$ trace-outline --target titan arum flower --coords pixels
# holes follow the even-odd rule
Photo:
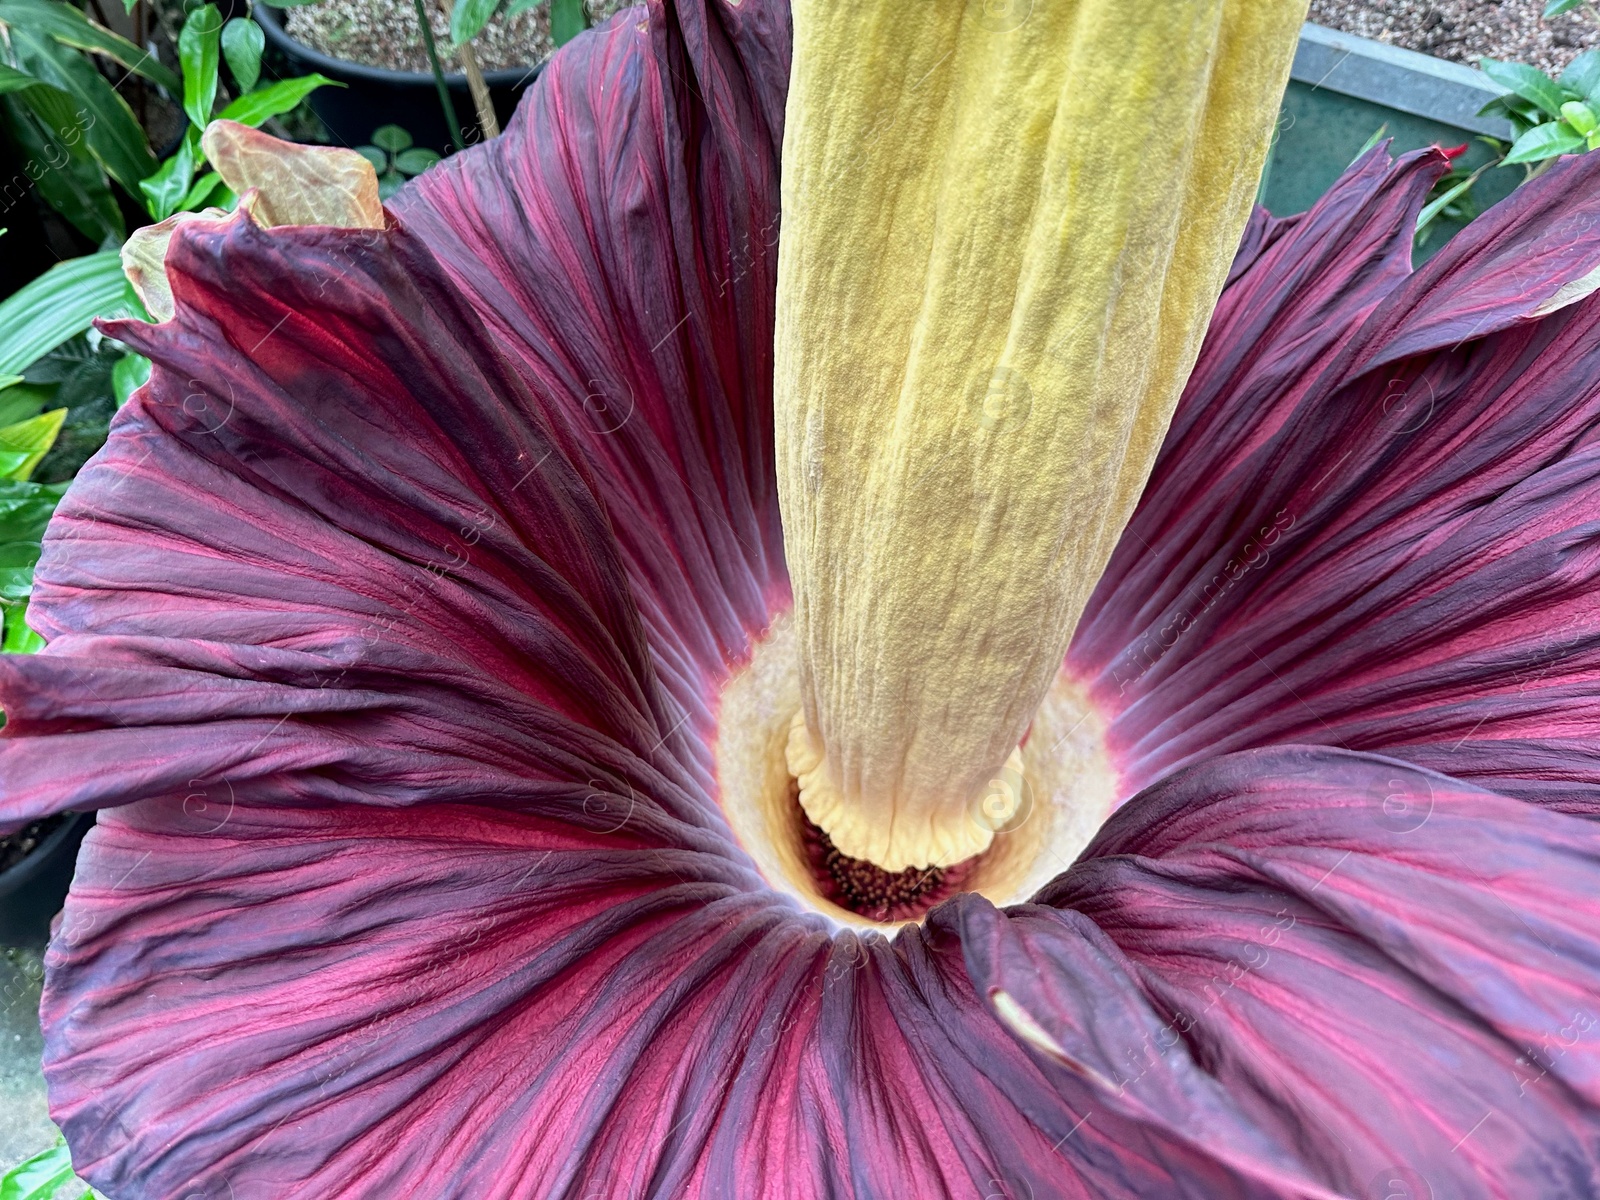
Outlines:
[[[212,151],[248,210],[160,231],[130,265],[167,321],[108,327],[156,364],[52,523],[31,613],[49,648],[1,661],[3,819],[100,808],[47,961],[47,1079],[78,1169],[111,1197],[1497,1197],[1593,1197],[1600,1186],[1600,604],[1600,155],[1565,160],[1411,270],[1414,218],[1446,158],[1369,152],[1310,213],[1279,221],[1249,206],[1301,14],[1256,0],[890,6],[799,0],[792,15],[777,0],[653,0],[559,53],[504,137],[447,161],[378,210],[339,183],[340,164],[218,126]]]

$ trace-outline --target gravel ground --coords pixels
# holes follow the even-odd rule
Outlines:
[[[6,949],[0,951],[0,1172],[53,1144],[57,1132],[47,1116],[45,1090],[40,1064],[44,1044],[37,1017],[43,968],[38,956],[30,952]]]
[[[414,0],[323,0],[316,4],[287,10],[287,30],[294,38],[325,54],[361,64],[425,73],[430,68],[417,24]],[[551,54],[548,9],[542,4],[509,20],[502,15],[493,18],[471,44],[484,71],[535,65]],[[450,50],[446,9],[440,0],[426,0],[441,61],[448,72],[460,69]],[[598,21],[630,6],[629,0],[587,0],[591,16]]]
[[[1592,4],[1546,21],[1541,16],[1545,0],[1311,0],[1309,19],[1317,24],[1454,61],[1473,64],[1482,56],[1528,63],[1554,75],[1581,51],[1600,44],[1600,16]]]

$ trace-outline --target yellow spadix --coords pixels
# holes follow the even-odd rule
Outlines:
[[[985,849],[1006,812],[1007,764],[1061,664],[1073,627],[1142,489],[1249,213],[1305,5],[1277,0],[899,0],[794,0],[794,59],[784,145],[776,349],[777,449],[781,503],[801,653],[803,704],[788,745],[804,808],[843,852],[890,869],[962,860]]]

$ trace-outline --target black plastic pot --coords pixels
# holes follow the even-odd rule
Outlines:
[[[325,55],[292,38],[284,28],[281,11],[257,3],[253,13],[263,29],[268,45],[282,57],[293,75],[318,72],[346,85],[342,88],[323,87],[310,94],[311,107],[337,141],[352,147],[370,143],[372,132],[381,125],[396,124],[410,132],[416,144],[446,153],[453,147],[432,74],[396,71],[363,65]],[[503,129],[523,92],[543,66],[484,72]],[[482,139],[465,75],[453,74],[445,76],[466,144],[471,145]]]
[[[0,945],[42,949],[48,941],[50,923],[62,906],[73,876],[79,846],[94,823],[93,813],[72,813],[65,822],[49,833],[33,851],[9,869],[0,872]]]

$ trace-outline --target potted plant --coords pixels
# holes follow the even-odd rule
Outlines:
[[[73,812],[34,822],[12,835],[0,837],[0,945],[42,949],[48,940],[51,920],[61,908],[72,878],[78,848],[94,822],[94,814]]]
[[[351,3],[335,9],[306,2],[280,8],[256,5],[254,12],[274,53],[295,73],[316,72],[347,86],[312,96],[310,105],[338,142],[352,146],[373,144],[376,129],[394,124],[408,131],[418,146],[446,152],[495,134],[511,115],[521,94],[537,75],[550,52],[597,18],[627,7],[623,0],[510,0],[462,0],[458,5],[432,0],[357,0],[360,21],[350,16]],[[448,70],[452,53],[461,69]]]

